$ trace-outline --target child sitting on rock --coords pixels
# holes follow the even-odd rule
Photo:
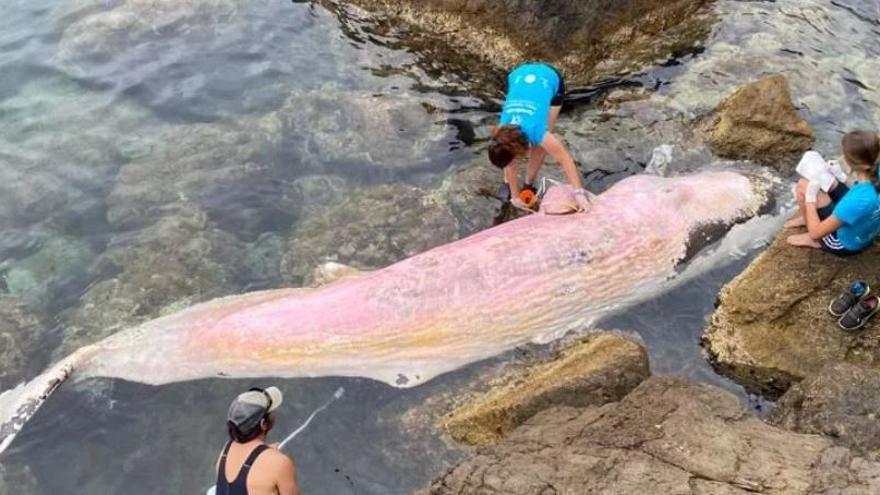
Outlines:
[[[788,243],[795,246],[815,248],[840,256],[849,256],[862,251],[871,245],[880,232],[880,200],[877,189],[878,185],[877,160],[880,155],[880,141],[875,131],[857,130],[848,133],[842,138],[843,159],[853,172],[856,180],[851,184],[847,184],[847,176],[838,165],[831,165],[830,170],[835,177],[825,194],[818,180],[801,179],[797,185],[797,200],[799,211],[796,217],[785,223],[786,228],[807,226],[807,233],[793,235],[787,238]]]

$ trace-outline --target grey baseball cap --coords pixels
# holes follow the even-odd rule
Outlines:
[[[264,415],[272,412],[278,409],[282,402],[283,398],[281,391],[275,386],[264,389],[252,389],[239,395],[231,404],[228,413],[228,421],[233,423],[240,431],[244,432],[251,431],[258,426]]]

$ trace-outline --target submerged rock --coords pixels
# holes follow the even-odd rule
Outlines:
[[[231,230],[242,229],[255,235],[261,232],[260,227],[264,218],[288,215],[293,209],[293,199],[288,196],[284,183],[278,184],[272,175],[278,136],[258,121],[244,120],[235,123],[186,125],[160,129],[155,135],[143,137],[131,160],[120,169],[108,199],[108,222],[119,230],[142,227],[162,216],[162,207],[179,202],[189,202],[202,205]],[[249,198],[255,199],[258,212],[254,213]],[[237,204],[239,208],[230,208],[230,204]]]
[[[56,75],[23,80],[15,85],[16,93],[0,100],[0,146],[4,150],[0,160],[0,230],[29,226],[43,222],[62,228],[79,227],[84,223],[93,226],[103,215],[102,204],[109,182],[122,162],[115,146],[121,137],[144,125],[149,116],[146,111],[128,102],[116,100],[114,96],[89,90],[70,78]]]
[[[343,91],[331,87],[320,90],[291,96],[279,110],[268,117],[279,134],[284,137],[281,153],[302,163],[307,170],[318,173],[343,173],[348,177],[363,177],[375,181],[377,173],[394,178],[403,170],[416,171],[432,168],[433,156],[448,150],[448,140],[453,138],[451,130],[442,116],[435,115],[436,107],[425,103],[425,97],[385,96],[359,92]]]
[[[714,387],[694,384],[671,378],[650,378],[619,402],[585,409],[566,407],[551,408],[530,419],[497,446],[481,448],[477,453],[435,480],[426,492],[439,495],[459,493],[501,494],[592,493],[613,494],[656,493],[685,494],[738,494],[755,493],[784,495],[827,493],[870,494],[880,490],[880,464],[859,457],[846,448],[835,446],[829,439],[789,432],[769,425],[746,412],[734,395]]]
[[[38,484],[36,478],[28,466],[14,465],[8,463],[4,463],[0,465],[0,494],[4,495],[21,494],[27,495],[37,493]]]
[[[790,388],[778,402],[769,419],[778,426],[802,433],[825,435],[833,438],[840,444],[875,459],[880,457],[880,371],[846,363],[826,365],[819,373],[810,376]]]
[[[379,186],[356,190],[344,198],[339,203],[303,220],[293,233],[282,262],[282,273],[290,282],[307,284],[314,268],[328,261],[342,263],[360,269],[379,268],[459,238],[458,223],[445,202],[421,189],[407,186]]]
[[[786,173],[786,160],[810,149],[815,140],[815,133],[809,125],[798,113],[791,100],[787,78],[782,75],[775,75],[741,87],[724,100],[703,125],[708,140],[718,154],[726,158],[747,159],[771,164]]]
[[[387,15],[419,28],[408,37],[416,39],[417,50],[430,51],[434,57],[449,59],[450,63],[462,64],[462,51],[472,56],[474,66],[481,59],[497,67],[506,69],[524,60],[544,60],[555,64],[579,82],[621,72],[639,65],[665,59],[672,53],[691,49],[705,37],[711,24],[710,17],[703,8],[708,2],[704,0],[683,0],[667,1],[645,0],[610,1],[598,0],[571,2],[560,0],[531,0],[527,1],[493,0],[434,0],[429,2],[406,0],[356,0],[358,4],[371,9],[380,9],[384,15],[381,24],[387,24]],[[438,38],[449,48],[445,54],[436,48]]]
[[[80,239],[60,235],[56,233],[43,238],[32,254],[18,260],[7,260],[0,267],[0,273],[7,292],[36,307],[50,309],[59,302],[62,293],[66,290],[77,290],[86,285],[88,270],[96,255],[88,243]]]
[[[117,331],[185,306],[231,292],[236,288],[236,279],[242,259],[241,247],[233,236],[216,228],[208,220],[206,214],[193,207],[183,206],[130,237],[120,236],[100,257],[96,268],[98,279],[82,296],[78,307],[66,313],[63,352],[67,353],[83,345],[97,341]]]
[[[563,351],[555,360],[532,367],[524,376],[513,383],[496,388],[453,411],[444,421],[444,426],[454,439],[471,444],[486,444],[496,442],[540,411],[557,406],[584,407],[618,401],[650,375],[647,352],[640,344],[624,337],[608,333],[602,333],[590,336]]]
[[[240,14],[242,3],[237,0],[117,0],[111,1],[79,0],[62,6],[56,11],[56,18],[65,25],[60,45],[62,55],[66,58],[71,58],[101,55],[108,56],[134,46],[156,40],[183,35],[192,36],[196,35],[209,36],[220,26],[236,18]]]
[[[493,226],[500,220],[501,204],[499,200],[493,197],[502,181],[501,171],[489,164],[487,159],[479,158],[468,164],[451,172],[444,180],[437,192],[448,204],[460,227],[460,234],[464,236]]]
[[[720,293],[718,306],[703,336],[703,342],[719,370],[750,389],[774,396],[784,392],[791,384],[819,371],[826,364],[844,361],[880,369],[880,335],[876,322],[870,322],[865,329],[854,332],[843,332],[828,312],[828,303],[855,280],[880,281],[880,266],[877,262],[880,247],[876,246],[861,254],[844,259],[816,250],[788,246],[785,239],[797,231],[784,229],[769,248],[749,265],[747,269],[724,287]]]
[[[39,348],[46,345],[45,340],[46,328],[38,315],[23,304],[19,299],[6,295],[0,295],[0,364],[0,390],[7,390],[21,381],[31,377],[45,365],[48,357],[48,353],[43,353],[43,358],[39,357]]]

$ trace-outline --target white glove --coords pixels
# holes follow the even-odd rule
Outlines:
[[[818,198],[818,194],[821,189],[819,182],[813,181],[809,181],[805,194],[805,203],[816,203]]]
[[[840,163],[836,160],[832,160],[828,162],[829,164],[829,169],[832,174],[836,178],[838,182],[846,184],[848,178],[847,174],[842,170]]]

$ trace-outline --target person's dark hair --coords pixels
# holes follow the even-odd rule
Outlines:
[[[264,414],[260,421],[252,428],[246,431],[242,431],[231,421],[227,421],[227,428],[230,438],[237,443],[246,443],[256,438],[264,432],[263,426],[265,423],[265,431],[269,431],[274,424],[274,419],[271,414]]]
[[[844,156],[848,164],[855,169],[859,169],[867,173],[872,183],[876,186],[880,185],[877,175],[877,162],[880,157],[880,141],[876,132],[869,130],[856,130],[846,133],[842,140],[842,147]]]
[[[488,150],[490,162],[497,167],[503,169],[514,159],[527,153],[529,149],[529,145],[525,135],[519,127],[515,125],[503,125],[492,130],[492,138]]]

